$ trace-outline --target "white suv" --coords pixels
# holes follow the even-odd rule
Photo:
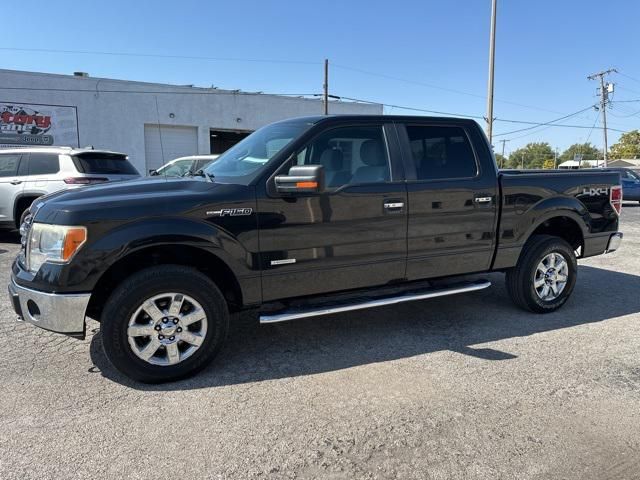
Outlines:
[[[121,153],[90,149],[81,149],[66,147],[27,147],[29,148],[0,149],[0,227],[19,227],[24,214],[35,199],[46,194],[76,186],[113,181],[140,178],[138,171],[130,164],[126,155]]]

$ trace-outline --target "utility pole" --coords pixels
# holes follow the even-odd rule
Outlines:
[[[554,169],[557,169],[558,167],[558,148],[556,147],[554,151]]]
[[[497,0],[492,0],[491,20],[490,37],[489,60],[489,74],[488,83],[487,106],[487,134],[490,145],[492,143],[493,121],[493,107],[494,85],[494,74],[495,52],[496,15],[497,11]]]
[[[504,166],[503,164],[505,159],[504,153],[505,155],[505,144],[510,140],[504,139],[500,140],[502,143],[502,165],[500,165],[500,169],[501,168],[505,167]]]
[[[328,92],[328,87],[329,63],[328,59],[324,59],[324,72],[323,95],[323,103],[324,115],[328,115],[328,99],[329,97]]]
[[[524,168],[524,154],[522,154],[521,157],[521,170],[525,169]]]
[[[608,146],[607,133],[606,112],[606,108],[609,103],[609,93],[613,93],[613,84],[607,83],[605,86],[604,77],[613,72],[618,72],[613,68],[593,74],[587,77],[590,80],[594,80],[598,79],[600,83],[600,111],[602,115],[603,129],[603,160],[605,169],[608,165]]]

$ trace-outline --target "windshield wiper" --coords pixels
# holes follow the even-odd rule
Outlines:
[[[213,182],[214,176],[214,175],[207,172],[202,169],[200,169],[195,172],[189,170],[182,176],[187,176],[191,177],[196,176],[204,177],[208,182]]]

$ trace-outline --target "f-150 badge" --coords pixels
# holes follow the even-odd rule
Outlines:
[[[252,214],[252,208],[233,208],[229,209],[223,209],[212,211],[207,211],[205,215],[212,216],[217,216],[221,217],[228,216],[247,216]]]

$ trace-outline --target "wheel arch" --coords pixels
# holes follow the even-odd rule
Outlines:
[[[19,228],[20,217],[23,211],[27,208],[38,198],[44,195],[40,193],[22,193],[15,197],[13,212],[13,217],[17,227]]]
[[[563,211],[555,211],[539,219],[529,230],[526,236],[525,245],[534,235],[546,235],[555,236],[564,239],[575,251],[584,247],[584,239],[588,231],[580,225],[586,225],[581,218],[576,212],[569,210]]]
[[[230,311],[239,311],[243,305],[243,292],[236,274],[222,258],[208,250],[191,245],[177,244],[159,244],[147,246],[132,251],[115,261],[99,278],[93,290],[86,314],[99,321],[103,307],[110,294],[125,278],[146,268],[159,265],[171,264],[191,267],[209,277],[219,288],[228,304]]]

